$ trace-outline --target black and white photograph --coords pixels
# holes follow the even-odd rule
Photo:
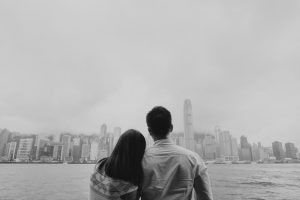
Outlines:
[[[300,200],[300,1],[260,0],[197,1],[163,0],[158,1],[54,0],[49,1],[35,0],[20,1],[14,0],[0,0],[0,200]]]

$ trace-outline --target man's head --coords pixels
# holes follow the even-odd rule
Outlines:
[[[148,113],[146,117],[147,127],[148,125],[148,130],[151,136],[156,138],[159,139],[163,139],[167,137],[167,136],[173,129],[171,114],[167,109],[161,106],[157,106],[148,112]]]

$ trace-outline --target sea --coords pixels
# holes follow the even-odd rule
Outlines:
[[[89,188],[89,178],[95,166],[91,164],[0,164],[0,200],[88,200]],[[214,199],[217,200],[300,200],[300,164],[208,164],[207,167],[210,175]]]

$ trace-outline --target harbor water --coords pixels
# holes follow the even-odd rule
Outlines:
[[[89,177],[95,165],[88,164],[0,164],[0,199],[5,200],[88,200],[89,186]],[[257,200],[300,200],[300,164],[208,164],[208,167],[213,189],[214,200],[244,200],[248,199]]]

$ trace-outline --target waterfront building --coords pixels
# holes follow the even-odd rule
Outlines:
[[[282,143],[278,141],[276,141],[272,143],[273,153],[276,158],[276,160],[283,160],[285,157],[285,153],[282,146]]]
[[[288,142],[288,143],[285,144],[286,152],[286,157],[288,158],[297,159],[297,150],[293,143]]]
[[[238,158],[238,146],[237,139],[233,137],[231,139],[231,152],[232,156],[234,156]]]
[[[7,143],[6,147],[6,151],[4,156],[8,159],[7,160],[11,161],[15,159],[16,152],[17,142],[10,142],[8,143]]]
[[[61,161],[63,159],[61,158],[63,145],[61,142],[53,142],[53,160]]]
[[[191,102],[189,99],[186,99],[184,102],[184,130],[185,144],[185,148],[186,148],[192,151],[195,151],[194,133],[193,126],[192,106]]]
[[[98,159],[99,147],[99,143],[96,141],[92,141],[90,147],[90,153],[89,157],[90,155],[90,160],[93,161],[99,160]]]
[[[247,140],[247,137],[246,137],[242,135],[240,138],[241,149],[242,148],[249,148],[250,145]]]
[[[38,152],[39,152],[38,155],[38,159],[43,160],[41,161],[45,161],[48,160],[48,156],[49,158],[53,158],[53,149],[54,147],[49,140],[45,139],[39,139]]]
[[[229,131],[220,130],[219,126],[217,130],[216,128],[216,132],[218,136],[218,141],[216,149],[216,157],[222,160],[229,161],[235,161],[239,160],[238,151],[238,147],[236,138],[232,137]]]
[[[273,151],[272,147],[263,147],[264,154],[265,154],[267,158],[274,157]]]
[[[232,141],[231,142],[232,138],[229,132],[230,131],[222,131],[220,132],[219,133],[219,143],[221,156],[219,157],[231,156],[232,154],[231,149],[232,149],[231,145]]]
[[[252,155],[251,148],[241,148],[240,151],[239,160],[242,161],[252,161],[253,159],[252,160]]]
[[[257,144],[253,143],[252,146],[252,151],[253,161],[257,161],[261,159],[260,157],[259,148]]]
[[[27,163],[30,159],[30,155],[33,144],[33,138],[22,138],[21,140],[20,138],[19,144],[19,148],[18,148],[16,160],[19,161],[27,161]]]
[[[33,160],[38,160],[39,158],[39,137],[40,136],[36,135],[34,137],[34,143],[32,148],[31,155]]]
[[[241,149],[240,147],[239,152],[239,160],[244,161],[251,161],[253,160],[252,149],[251,145],[248,143],[247,138],[248,137],[242,136],[240,138]]]
[[[82,144],[81,159],[81,161],[87,161],[89,157],[90,153],[90,145],[86,143],[84,144]]]
[[[72,143],[72,154],[73,160],[74,162],[78,162],[80,161],[81,153],[80,138],[78,137],[74,137]]]
[[[105,123],[101,125],[100,132],[100,138],[105,137],[107,134],[107,126]]]
[[[63,161],[68,161],[73,160],[69,157],[71,157],[70,153],[72,152],[70,152],[71,148],[71,135],[69,134],[63,134],[61,137],[61,141],[63,145],[62,151],[62,155],[61,157]]]
[[[3,156],[5,152],[5,146],[8,141],[10,134],[10,132],[6,129],[2,129],[0,132],[0,159],[2,155]]]
[[[204,159],[207,160],[213,160],[217,158],[217,145],[215,136],[208,134],[206,134],[203,142],[204,144]]]
[[[204,160],[213,160],[217,158],[217,149],[218,145],[216,141],[215,136],[209,133],[204,133],[196,132],[194,136],[195,138],[195,152],[201,156]],[[224,156],[223,157],[225,160]],[[229,156],[231,156],[230,154]]]

